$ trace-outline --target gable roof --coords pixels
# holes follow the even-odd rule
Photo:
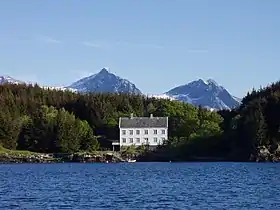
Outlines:
[[[120,122],[119,124],[120,128],[164,128],[168,127],[168,117],[133,117],[131,118],[127,117],[122,117],[120,118]]]

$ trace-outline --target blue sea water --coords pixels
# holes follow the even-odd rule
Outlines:
[[[0,209],[38,210],[42,209],[46,210],[50,209],[54,210],[71,209],[77,210],[100,209],[204,209],[266,209],[275,210],[280,209],[280,164],[264,163],[153,163],[81,164],[76,163],[70,164],[14,164],[0,165]]]

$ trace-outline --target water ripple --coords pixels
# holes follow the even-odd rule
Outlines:
[[[122,163],[120,164],[34,164],[0,165],[0,209],[56,210],[65,209],[85,210],[92,209],[193,209],[266,209],[280,209],[280,164],[232,163],[138,163],[132,164]]]

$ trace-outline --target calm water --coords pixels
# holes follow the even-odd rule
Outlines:
[[[269,209],[273,210],[280,209],[280,164],[232,163],[122,163],[118,164],[30,164],[0,165],[0,209],[26,209],[30,210],[51,209],[78,209],[82,210],[93,209],[239,209]]]

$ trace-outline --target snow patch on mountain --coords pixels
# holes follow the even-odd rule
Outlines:
[[[19,80],[17,80],[11,77],[6,75],[7,76],[0,76],[0,85],[7,84],[22,84],[25,83]]]
[[[167,95],[168,94],[154,94],[152,95],[148,95],[148,97],[160,99],[177,100],[176,99],[172,97]]]
[[[44,89],[55,90],[68,91],[72,92],[77,93],[77,90],[72,88],[58,87],[43,86],[39,86]]]
[[[17,85],[21,84],[34,85],[37,83],[25,82],[21,81],[13,78],[9,76],[0,76],[0,85],[9,84],[15,84]],[[54,90],[69,91],[73,92],[77,92],[77,90],[76,89],[61,87],[54,87],[46,86],[42,86],[38,84],[40,88]]]
[[[233,98],[241,104],[242,100],[243,99],[237,98],[239,97],[232,96]]]

